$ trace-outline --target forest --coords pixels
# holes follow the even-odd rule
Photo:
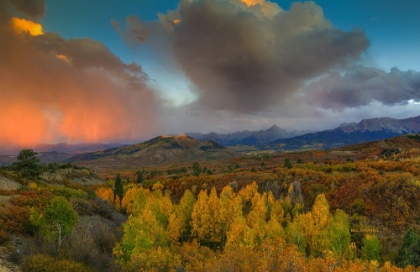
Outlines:
[[[3,167],[0,171],[1,176],[21,182],[22,186],[15,190],[0,190],[0,250],[10,268],[19,267],[20,271],[324,271],[417,271],[420,267],[420,214],[418,208],[420,204],[420,164],[417,150],[386,152],[371,157],[345,151],[314,151],[278,154],[257,154],[220,161],[203,161],[178,165],[160,165],[143,169],[109,170],[101,174],[104,184],[85,185],[64,180],[53,182],[22,175],[15,167]],[[81,168],[69,164],[64,166],[44,165],[42,171],[53,172],[58,168]]]

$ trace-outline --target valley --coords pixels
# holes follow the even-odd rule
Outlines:
[[[101,220],[100,227],[115,233],[102,258],[107,267],[103,271],[129,270],[133,267],[146,270],[158,267],[163,270],[180,266],[189,271],[203,265],[208,272],[215,265],[229,269],[235,261],[251,256],[257,257],[260,250],[280,244],[288,249],[277,259],[265,259],[272,265],[284,265],[284,260],[296,253],[293,265],[302,270],[328,262],[336,269],[354,270],[358,267],[372,267],[372,260],[380,271],[391,265],[400,266],[399,248],[409,229],[419,230],[420,182],[420,136],[414,133],[386,139],[345,146],[329,150],[279,152],[260,150],[234,153],[234,147],[225,147],[212,141],[199,141],[187,136],[161,136],[139,144],[125,146],[73,156],[70,163],[54,166],[50,164],[39,178],[32,182],[28,192],[23,181],[10,167],[3,167],[0,174],[3,185],[0,190],[4,207],[0,209],[2,243],[10,246],[9,261],[16,249],[28,251],[17,260],[25,270],[41,260],[31,252],[52,255],[46,247],[55,248],[52,240],[43,240],[43,247],[32,246],[31,241],[42,238],[32,218],[33,208],[41,213],[56,196],[64,196],[72,205],[81,220],[74,226],[93,239],[97,239],[83,223]],[[205,201],[216,201],[220,205],[241,199],[236,221],[237,227],[245,227],[252,231],[252,246],[243,240],[233,237],[229,226],[214,233],[217,224],[235,224],[229,217],[219,219],[217,209],[213,211],[210,236],[200,234],[194,213],[185,226],[174,229],[180,208],[187,194],[197,203],[190,207],[197,212],[218,207]],[[147,231],[148,235],[157,235],[166,242],[158,247],[166,252],[147,267],[130,257],[124,259],[117,253],[130,254],[159,254],[155,248],[143,248],[139,245],[132,250],[125,249],[129,233],[127,227],[136,218],[142,218],[147,211],[160,213],[163,221]],[[334,218],[342,212],[345,216],[342,242],[348,250],[337,252],[334,245],[316,245],[308,240],[313,235],[298,220],[315,220],[316,205],[321,205],[320,196],[325,198],[330,223],[318,230],[320,236],[332,231]],[[96,257],[84,251],[83,260],[74,255],[72,247],[79,237],[74,233],[65,238],[61,252],[74,262],[74,266],[87,271],[100,271]],[[377,237],[380,248],[375,259],[366,259],[366,237]],[[116,175],[121,177],[123,196],[116,196]],[[269,213],[262,217],[261,211],[254,215],[258,199]],[[136,202],[144,198],[146,204],[139,213]],[[292,239],[298,232],[306,242],[301,243]],[[185,258],[185,250],[192,250],[194,257]],[[237,259],[227,261],[226,257],[235,252]],[[93,240],[87,240],[95,250],[99,245]],[[214,262],[207,259],[202,254],[213,254]],[[329,249],[333,257],[327,257],[323,251]],[[272,230],[275,217],[278,230]],[[271,214],[275,206],[280,215]],[[271,231],[276,231],[276,236],[270,236]],[[20,188],[11,186],[20,183]],[[175,255],[178,261],[171,261]],[[149,243],[159,243],[152,239]],[[143,228],[141,224],[135,228]]]

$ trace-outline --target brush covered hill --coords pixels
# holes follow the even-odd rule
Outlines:
[[[235,152],[213,141],[200,141],[185,135],[177,136],[160,136],[138,144],[124,146],[96,152],[81,154],[70,158],[69,161],[95,168],[101,167],[124,168],[129,168],[168,164],[174,164],[193,161],[214,160],[230,158],[236,156]]]
[[[420,134],[408,134],[394,137],[387,139],[351,145],[346,146],[334,149],[336,151],[351,152],[355,154],[359,153],[364,155],[363,157],[368,159],[375,158],[380,158],[384,159],[393,156],[396,158],[407,158],[407,156],[416,157],[420,155]]]

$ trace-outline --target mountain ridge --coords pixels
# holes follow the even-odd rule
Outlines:
[[[348,145],[356,144],[371,141],[381,140],[405,134],[418,133],[420,130],[420,116],[403,119],[397,119],[386,117],[378,118],[364,119],[357,123],[342,124],[338,127],[334,129],[317,132],[286,139],[279,139],[269,143],[265,148],[267,149],[272,148],[282,151],[295,150],[320,149],[330,149]]]
[[[212,132],[204,134],[195,132],[189,132],[185,134],[188,135],[198,140],[212,140],[216,142],[225,146],[244,145],[250,145],[259,146],[267,144],[275,140],[279,139],[295,137],[312,131],[305,130],[301,131],[295,131],[289,132],[282,128],[277,126],[278,125],[274,125],[269,128],[265,130],[253,131],[246,130],[223,134],[221,133]]]

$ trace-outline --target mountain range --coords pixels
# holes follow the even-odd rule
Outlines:
[[[416,133],[420,132],[420,116],[404,119],[382,118],[365,119],[357,123],[345,123],[334,129],[317,132],[299,131],[289,132],[275,125],[266,130],[254,131],[240,131],[228,134],[219,134],[214,132],[206,134],[196,133],[189,133],[185,135],[173,136],[159,136],[148,141],[132,145],[124,145],[116,143],[106,144],[76,144],[38,145],[33,149],[39,153],[40,158],[44,163],[53,162],[90,162],[99,161],[106,164],[118,164],[122,167],[140,165],[153,165],[161,163],[172,163],[205,159],[218,159],[236,156],[238,152],[224,146],[252,146],[256,149],[283,151],[291,151],[317,149],[330,149],[348,145],[385,139],[404,134]],[[0,156],[0,165],[7,165],[16,160],[16,156]]]
[[[213,132],[207,134],[195,133],[186,133],[190,136],[200,140],[211,140],[225,146],[243,145],[254,146],[265,149],[286,150],[323,149],[329,149],[345,145],[361,143],[362,142],[379,140],[410,133],[416,133],[420,131],[420,116],[405,119],[381,118],[364,119],[358,123],[344,123],[334,129],[317,132],[304,131],[306,130],[289,132],[275,125],[266,130],[254,131],[244,131],[227,134],[220,134]]]
[[[283,151],[292,150],[327,149],[330,149],[342,146],[371,141],[381,140],[404,134],[417,133],[420,131],[420,116],[415,117],[404,119],[382,118],[364,119],[358,123],[344,124],[335,129],[322,131],[314,133],[310,133],[303,135],[286,139],[279,139],[269,143],[265,148]]]
[[[289,138],[312,132],[308,130],[287,132],[286,130],[275,125],[273,126],[265,130],[256,131],[252,131],[246,130],[227,134],[223,134],[212,132],[207,134],[197,133],[186,133],[187,135],[192,137],[198,140],[213,141],[225,146],[243,145],[254,146],[261,146],[269,143],[275,140],[280,139]]]

